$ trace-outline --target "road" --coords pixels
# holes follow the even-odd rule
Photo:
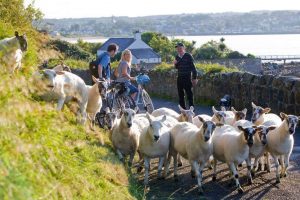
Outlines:
[[[288,170],[289,173],[287,178],[283,178],[280,184],[275,184],[275,167],[272,165],[271,173],[263,172],[258,172],[251,186],[247,185],[246,169],[244,165],[240,173],[240,181],[245,192],[240,195],[230,183],[229,172],[224,164],[219,164],[217,168],[217,181],[212,183],[212,170],[206,169],[203,172],[204,195],[199,196],[197,192],[197,181],[190,176],[190,167],[187,161],[184,161],[183,166],[179,168],[179,181],[175,182],[173,178],[173,168],[171,167],[169,176],[164,180],[157,180],[157,160],[152,161],[150,179],[150,189],[146,195],[146,199],[178,199],[182,200],[203,199],[274,199],[282,200],[285,199],[300,199],[300,129],[298,128],[294,136],[295,138],[295,143],[292,155],[290,161],[290,166]],[[153,99],[154,108],[165,107],[171,108],[178,111],[177,103],[175,102],[158,99]],[[212,114],[211,108],[207,106],[195,106],[195,114]],[[143,182],[143,173],[138,176],[142,185]],[[173,166],[172,162],[170,166]]]

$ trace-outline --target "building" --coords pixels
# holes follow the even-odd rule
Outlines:
[[[147,65],[152,66],[161,63],[161,59],[160,55],[153,51],[153,49],[143,41],[142,41],[141,37],[141,33],[140,31],[136,31],[135,33],[134,31],[134,38],[109,38],[100,48],[97,52],[97,56],[106,51],[109,44],[114,43],[118,45],[119,47],[119,52],[121,52],[126,49],[132,50],[131,51],[133,56],[132,60],[132,64],[137,64],[144,63]]]

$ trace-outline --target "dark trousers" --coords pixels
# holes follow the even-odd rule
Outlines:
[[[190,106],[194,106],[193,97],[192,86],[192,82],[190,77],[177,77],[177,84],[179,100],[179,104],[182,108],[186,109],[185,102],[185,94],[186,94],[188,99],[189,105]]]

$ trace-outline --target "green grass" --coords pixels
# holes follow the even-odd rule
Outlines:
[[[224,66],[217,64],[208,64],[196,63],[196,69],[203,72],[204,73],[214,73],[227,72],[231,72],[240,71],[236,68],[228,68]],[[165,63],[161,63],[161,64],[155,67],[154,70],[160,72],[164,72],[168,71],[172,69],[175,69],[173,64]]]
[[[64,64],[72,68],[73,69],[82,69],[84,70],[89,69],[89,62],[84,60],[80,60],[69,58],[65,58],[67,59],[50,59],[48,64],[50,68],[52,68],[60,64],[60,63],[62,60]]]
[[[62,112],[57,112],[53,103],[45,102],[38,100],[38,87],[41,85],[30,79],[30,75],[21,73],[13,78],[7,75],[0,74],[1,79],[0,90],[0,199],[111,199],[142,199],[143,193],[142,188],[133,177],[129,176],[127,172],[114,154],[106,132],[98,130],[97,134],[90,131],[87,125],[81,126],[76,124],[75,114],[66,106]],[[101,146],[99,141],[100,134],[104,137],[105,145]]]

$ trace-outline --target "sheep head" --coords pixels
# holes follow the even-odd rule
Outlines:
[[[132,124],[133,124],[133,120],[136,113],[134,110],[130,109],[124,109],[121,119],[121,123],[122,122],[124,126],[127,126],[127,128],[131,128]]]
[[[252,115],[251,122],[255,124],[261,124],[263,120],[263,115],[270,112],[272,110],[269,108],[263,108],[259,106],[257,106],[252,102],[253,113]]]
[[[183,109],[179,104],[178,106],[180,111],[183,118],[182,122],[183,121],[185,121],[193,123],[193,118],[195,115],[194,111],[194,107],[192,105],[189,110],[187,110]]]
[[[288,130],[289,134],[291,134],[291,135],[295,133],[295,130],[297,126],[299,119],[300,118],[294,115],[288,115],[282,112],[280,114],[281,118],[285,121],[287,126],[286,126]]]
[[[106,99],[107,92],[108,88],[108,84],[106,80],[104,79],[98,79],[93,76],[92,77],[92,78],[95,83],[96,84],[98,85],[98,89],[99,93],[101,96],[101,98]]]
[[[19,43],[21,51],[27,51],[27,48],[28,44],[26,35],[24,33],[21,37],[17,31],[15,31],[15,36],[17,39]]]
[[[202,135],[205,142],[209,141],[214,131],[217,126],[222,126],[223,124],[212,122],[214,121],[205,121],[202,117],[198,116],[199,121],[201,121],[203,125],[202,126],[200,129],[200,132],[202,132]]]
[[[231,111],[234,113],[235,117],[235,119],[236,121],[245,119],[246,118],[247,110],[246,108],[241,111],[237,111],[233,108],[235,107],[231,107]]]
[[[147,111],[146,116],[149,121],[149,126],[148,131],[150,134],[152,138],[155,142],[158,142],[160,138],[161,134],[162,136],[164,126],[163,123],[166,119],[167,118],[164,114],[161,119],[156,118],[152,116],[151,116]]]
[[[267,135],[270,130],[272,130],[276,129],[276,126],[267,126],[261,125],[257,127],[256,126],[252,126],[254,127],[256,132],[254,133],[257,134],[258,134],[260,140],[263,145],[266,145],[267,143]]]
[[[219,123],[225,124],[223,123],[225,123],[225,119],[227,115],[226,115],[225,111],[217,111],[213,105],[212,110],[214,114],[214,115]]]
[[[245,142],[247,143],[250,148],[253,144],[253,137],[255,133],[255,128],[253,127],[245,127],[245,128],[241,126],[238,126],[238,129],[243,132],[244,137],[243,137]]]

